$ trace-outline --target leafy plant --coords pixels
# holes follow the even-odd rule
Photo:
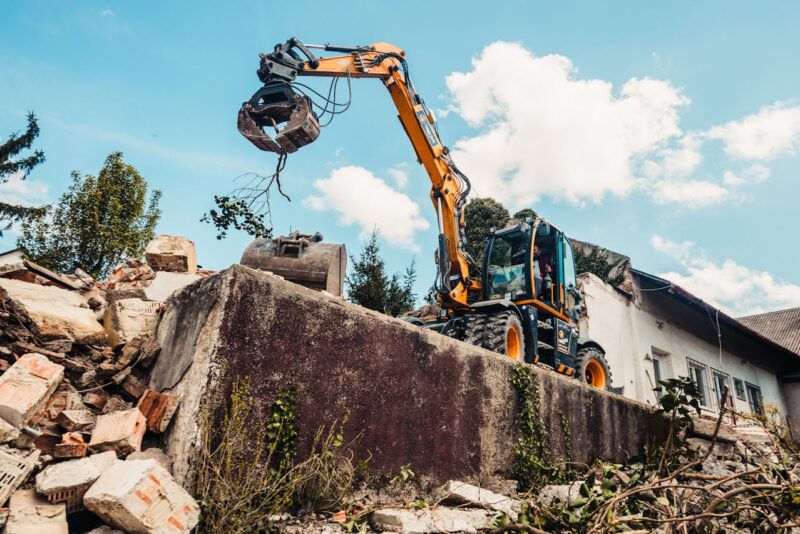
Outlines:
[[[154,190],[148,200],[147,182],[132,165],[125,163],[122,152],[114,152],[108,156],[97,176],[89,175],[81,176],[76,170],[72,174],[72,183],[68,191],[62,195],[57,203],[22,225],[22,234],[18,242],[32,260],[56,271],[71,272],[80,267],[94,277],[102,277],[113,267],[125,259],[141,257],[147,244],[152,238],[161,213],[158,205],[161,195],[160,191]]]

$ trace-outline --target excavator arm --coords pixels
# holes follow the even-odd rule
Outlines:
[[[297,93],[291,86],[298,76],[321,77],[377,78],[383,81],[398,111],[398,117],[412,145],[432,184],[430,196],[437,214],[439,229],[439,245],[437,253],[437,290],[441,304],[448,309],[469,308],[470,295],[479,295],[481,290],[476,265],[465,247],[463,210],[470,187],[468,179],[456,167],[439,136],[434,117],[414,88],[403,50],[388,43],[378,43],[363,47],[346,47],[327,45],[305,45],[294,38],[277,46],[271,54],[262,54],[258,75],[264,85],[240,110],[238,123],[239,131],[260,149],[286,155],[314,141],[319,135],[320,127],[310,99]],[[340,55],[317,58],[311,49],[319,49]],[[264,131],[264,127],[273,127],[277,131],[276,140],[271,139]],[[286,123],[282,131],[277,126]]]

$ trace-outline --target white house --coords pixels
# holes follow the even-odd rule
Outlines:
[[[581,321],[581,336],[593,339],[605,349],[612,373],[612,384],[622,395],[653,405],[657,400],[653,389],[659,379],[690,375],[701,386],[703,410],[710,415],[718,413],[723,386],[729,387],[729,401],[739,412],[761,412],[766,402],[773,405],[790,418],[795,436],[800,436],[800,399],[799,382],[792,382],[790,377],[800,377],[800,355],[748,327],[667,280],[631,268],[626,278],[625,290],[610,286],[594,275],[586,273],[579,276],[584,296],[584,315]]]

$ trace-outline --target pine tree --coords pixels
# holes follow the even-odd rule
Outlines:
[[[21,173],[21,179],[26,179],[31,170],[45,160],[44,153],[40,150],[36,150],[29,156],[17,159],[12,159],[22,151],[30,148],[40,131],[34,114],[30,112],[27,116],[28,125],[26,131],[22,134],[17,133],[11,134],[6,142],[0,146],[0,184],[4,184],[14,175]],[[41,216],[45,208],[34,208],[0,202],[0,236],[15,223],[36,216]]]
[[[116,152],[109,155],[97,176],[87,175],[83,177],[73,170],[71,186],[54,207],[48,208],[45,214],[23,223],[18,245],[26,250],[32,260],[56,271],[70,272],[79,267],[96,277],[102,277],[114,266],[129,257],[141,257],[148,241],[152,239],[160,213],[158,206],[161,193],[156,189],[147,202],[147,182],[134,167],[124,162],[122,152]]]
[[[362,244],[362,248],[358,258],[350,256],[352,270],[346,277],[348,299],[352,302],[371,309],[394,316],[404,313],[413,309],[416,301],[413,291],[413,287],[416,277],[415,265],[413,261],[407,268],[403,275],[396,273],[389,278],[386,273],[385,263],[380,254],[379,232],[375,229],[367,241]]]

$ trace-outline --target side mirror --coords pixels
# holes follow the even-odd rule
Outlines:
[[[551,228],[549,224],[550,223],[544,222],[538,227],[537,232],[538,236],[549,236]]]

